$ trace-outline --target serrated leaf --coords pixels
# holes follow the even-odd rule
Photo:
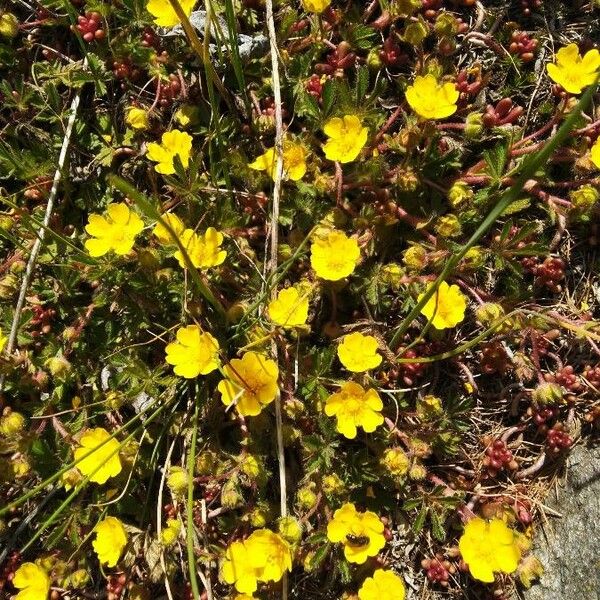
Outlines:
[[[484,159],[486,163],[486,171],[494,180],[498,181],[502,177],[508,156],[508,144],[504,142],[498,144],[492,148],[483,152]]]
[[[512,203],[503,211],[502,216],[506,216],[510,215],[515,214],[527,208],[531,205],[531,200],[528,198],[523,198]]]
[[[435,539],[441,542],[445,541],[446,534],[443,526],[443,522],[441,516],[433,509],[430,513],[430,520],[432,528],[432,534]]]
[[[428,509],[426,506],[422,506],[422,507],[413,524],[412,529],[415,534],[420,533],[424,526],[428,511]]]
[[[323,86],[322,93],[322,106],[323,114],[327,115],[330,113],[337,95],[335,82],[331,80],[327,80]]]
[[[365,97],[368,89],[369,83],[369,69],[365,64],[357,68],[356,93],[356,98],[357,104],[361,103]]]

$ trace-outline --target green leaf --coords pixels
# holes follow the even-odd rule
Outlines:
[[[415,534],[420,533],[424,526],[428,511],[428,508],[424,505],[423,505],[413,524],[412,529]]]
[[[508,156],[508,142],[503,142],[498,144],[491,149],[487,150],[483,153],[486,164],[486,172],[496,181],[500,180],[504,172]]]
[[[432,534],[435,539],[441,542],[445,541],[446,534],[443,525],[442,519],[440,515],[433,509],[430,513],[430,520],[432,528]]]

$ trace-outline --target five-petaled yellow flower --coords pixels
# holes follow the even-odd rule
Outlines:
[[[112,203],[107,206],[107,217],[94,213],[89,215],[85,230],[92,238],[88,239],[84,244],[90,255],[94,257],[102,256],[112,250],[119,255],[126,255],[132,250],[136,236],[143,230],[143,222],[137,214],[130,210],[126,203]]]
[[[327,235],[317,237],[311,247],[311,265],[318,277],[326,280],[337,281],[346,277],[352,274],[360,257],[360,250],[357,241],[353,238],[346,236],[342,231],[332,230]]]
[[[304,325],[308,317],[309,302],[307,296],[301,294],[296,287],[290,287],[279,291],[276,299],[270,302],[268,306],[268,314],[271,321],[277,325],[284,327],[295,327]]]
[[[590,153],[590,158],[593,164],[600,170],[600,138],[598,138],[591,148]]]
[[[169,175],[175,173],[174,159],[178,155],[184,169],[188,167],[192,148],[192,138],[188,133],[176,130],[163,133],[160,144],[152,142],[148,144],[147,156],[151,161],[156,162],[155,169],[158,173]]]
[[[96,539],[91,543],[101,564],[111,567],[116,565],[127,542],[128,538],[127,533],[121,521],[114,517],[108,516],[95,527]]]
[[[235,586],[236,590],[244,594],[251,594],[256,591],[258,582],[279,581],[285,572],[291,570],[292,564],[292,556],[289,544],[279,535],[267,529],[261,529],[252,533],[246,540],[233,542],[226,551],[221,573],[224,581]]]
[[[181,233],[180,238],[181,243],[184,247],[194,267],[202,269],[206,269],[217,266],[223,263],[227,255],[227,251],[220,249],[224,238],[223,234],[211,226],[202,234],[198,234],[190,229],[186,229]],[[183,268],[187,267],[182,251],[178,250],[173,255],[178,261],[180,266]]]
[[[122,467],[119,455],[120,443],[114,438],[110,439],[110,434],[104,428],[93,428],[84,432],[79,441],[79,447],[74,450],[74,457],[77,462],[76,466],[78,470],[86,476],[90,476],[90,481],[100,484],[104,484],[109,478],[117,476],[121,472]]]
[[[370,557],[376,556],[385,545],[384,526],[379,517],[372,511],[358,512],[353,503],[347,503],[335,511],[333,519],[327,525],[327,536],[330,541],[336,543],[341,542],[344,546],[344,555],[349,562],[362,564]]]
[[[375,337],[357,332],[344,336],[341,344],[337,348],[338,357],[341,363],[349,370],[355,372],[364,372],[378,367],[382,361],[382,356],[377,352],[379,345]]]
[[[436,292],[421,309],[421,313],[430,320],[434,328],[440,330],[454,327],[464,320],[465,312],[467,305],[467,297],[462,293],[457,285],[448,285],[448,282],[443,281]],[[419,300],[424,296],[421,293],[418,298]]]
[[[471,574],[474,578],[484,582],[490,583],[494,581],[494,572],[513,573],[517,568],[521,554],[514,531],[510,529],[502,519],[495,518],[490,521],[477,517],[469,521],[465,526],[464,532],[459,541],[459,548],[463,559],[468,566]]]
[[[219,367],[219,343],[209,332],[203,332],[198,325],[189,325],[179,328],[176,335],[177,341],[171,343],[166,346],[166,362],[174,366],[174,373],[185,378],[194,378],[200,375],[206,375]]]
[[[457,109],[457,102],[459,97],[459,93],[454,83],[450,82],[445,83],[441,82],[432,74],[422,76],[417,76],[413,84],[407,88],[405,95],[410,107],[420,116],[425,119],[443,119],[455,113]]]
[[[569,93],[574,94],[580,94],[584,88],[594,83],[598,75],[600,68],[600,52],[596,49],[590,50],[582,57],[576,44],[572,43],[558,50],[555,56],[555,62],[546,65],[547,72],[551,79]]]
[[[130,107],[127,112],[126,119],[126,123],[134,129],[140,130],[144,130],[148,129],[150,125],[148,115],[148,111],[137,107]]]
[[[323,131],[329,138],[323,146],[323,150],[327,159],[344,163],[348,163],[355,160],[366,143],[368,136],[368,128],[363,126],[361,120],[355,115],[345,115],[343,118],[335,117],[328,120],[323,127]]]
[[[224,368],[224,372],[227,378],[218,383],[218,389],[221,394],[222,403],[227,406],[234,404],[241,415],[246,416],[255,416],[259,414],[264,406],[270,403],[275,399],[278,388],[278,379],[279,373],[277,365],[274,361],[259,353],[251,351],[245,353],[241,359],[233,359]]]
[[[283,179],[295,181],[302,179],[306,172],[306,151],[302,145],[289,141],[285,141],[283,147]],[[271,178],[275,180],[276,162],[277,164],[275,148],[269,148],[265,153],[261,155],[253,162],[248,165],[252,169],[260,171],[266,171]]]
[[[370,578],[365,579],[358,593],[359,600],[404,600],[405,596],[405,588],[404,583],[400,577],[391,570],[377,569]]]
[[[331,3],[331,0],[301,0],[303,7],[307,12],[311,12],[319,14],[321,13],[329,7]]]
[[[326,401],[324,411],[327,416],[335,416],[337,420],[337,431],[350,439],[355,439],[357,432],[357,427],[362,427],[365,432],[372,432],[385,421],[381,413],[383,404],[379,395],[375,389],[366,390],[359,384],[351,381],[343,384],[339,391],[330,395]]]
[[[169,0],[148,0],[147,5],[148,12],[154,17],[154,24],[164,27],[172,27],[176,25],[180,22]],[[179,3],[185,14],[189,17],[196,2],[196,0],[179,0]]]
[[[166,213],[160,216],[170,227],[179,240],[185,229],[185,225],[177,215],[173,213]],[[166,245],[175,245],[176,243],[169,231],[162,223],[158,222],[153,229],[153,233],[158,239],[161,244]]]
[[[16,571],[12,580],[12,585],[21,591],[14,597],[14,600],[47,600],[51,585],[51,580],[46,571],[35,563],[29,562],[25,562]]]

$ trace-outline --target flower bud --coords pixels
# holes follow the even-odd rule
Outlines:
[[[150,127],[149,118],[149,114],[146,110],[136,107],[130,107],[127,112],[125,120],[128,125],[134,129],[141,131],[146,130]]]
[[[221,492],[221,503],[224,508],[233,509],[243,505],[244,503],[244,498],[239,488],[237,479],[233,478],[226,481],[223,486]]]
[[[62,484],[67,492],[76,486],[83,481],[83,476],[79,470],[75,466],[62,474],[61,479]]]
[[[403,261],[408,269],[418,272],[422,270],[427,265],[427,253],[424,247],[417,244],[415,244],[407,248],[403,253]]]
[[[81,589],[85,587],[90,580],[90,577],[88,573],[85,569],[78,569],[72,573],[69,577],[69,586],[74,589]]]
[[[16,292],[18,288],[18,283],[17,278],[14,274],[10,273],[0,279],[0,299],[10,299]]]
[[[538,579],[544,572],[544,568],[539,560],[533,555],[523,557],[517,569],[517,575],[522,585],[527,589],[531,587],[534,581]]]
[[[532,393],[532,400],[538,405],[551,405],[559,403],[563,397],[563,391],[560,385],[550,382],[544,382],[537,386]]]
[[[426,421],[431,420],[443,415],[442,401],[438,397],[431,395],[427,395],[417,399],[416,410],[417,415],[421,420]]]
[[[438,14],[434,26],[435,31],[439,36],[450,37],[454,36],[458,33],[459,27],[457,19],[449,12],[442,12]]]
[[[243,302],[236,302],[229,307],[226,314],[227,320],[230,324],[235,324],[239,322],[243,317],[249,307],[247,303]]]
[[[456,180],[448,192],[448,200],[451,206],[456,209],[462,208],[470,202],[474,196],[473,190],[464,181]]]
[[[467,115],[465,122],[465,127],[464,131],[467,138],[473,140],[479,139],[483,131],[484,124],[483,121],[483,116],[481,113],[473,112]]]
[[[346,490],[345,484],[341,478],[336,474],[331,474],[323,477],[322,482],[322,487],[323,491],[326,495],[335,496],[340,496],[345,494]]]
[[[15,478],[19,478],[27,476],[31,470],[31,466],[29,461],[27,457],[21,454],[11,459],[11,465],[13,474]]]
[[[381,272],[381,277],[382,281],[388,285],[393,289],[397,289],[405,275],[405,271],[399,264],[395,263],[390,263],[382,267]]]
[[[371,49],[367,57],[367,64],[370,69],[376,71],[380,70],[383,66],[382,59],[381,61],[380,55],[381,47],[376,47]]]
[[[54,357],[49,358],[45,363],[45,365],[53,376],[58,379],[62,379],[70,372],[72,367],[70,362],[61,354],[59,354]]]
[[[400,191],[407,192],[413,192],[418,188],[419,180],[414,170],[408,166],[404,168],[399,168],[396,172],[394,182]]]
[[[403,41],[414,46],[420,46],[429,34],[429,25],[420,14],[417,20],[409,23],[405,28],[404,32],[401,38]]]
[[[315,504],[317,500],[316,494],[313,490],[314,484],[309,484],[304,486],[299,489],[296,496],[298,507],[302,509],[308,510],[312,508]]]
[[[472,246],[467,252],[458,266],[462,270],[476,270],[484,265],[487,257],[487,252],[482,246]]]
[[[406,453],[400,448],[396,447],[394,448],[390,448],[385,451],[381,460],[383,466],[393,477],[402,477],[407,474],[410,466],[410,460]]]
[[[161,530],[161,544],[166,547],[173,545],[178,539],[181,527],[179,520],[175,519],[168,519],[166,523],[166,527]]]
[[[11,39],[18,35],[19,27],[19,23],[17,17],[13,14],[9,12],[5,12],[2,14],[0,14],[0,36]]]
[[[589,218],[589,214],[592,210],[600,198],[600,194],[597,189],[590,185],[584,185],[570,192],[569,197],[573,206],[572,210],[577,216]]]
[[[4,411],[3,415],[0,419],[0,434],[8,438],[21,433],[25,427],[26,420],[22,414],[11,410],[8,406]]]
[[[195,471],[197,475],[212,475],[216,474],[218,466],[218,458],[216,453],[212,451],[208,450],[198,455],[196,460],[195,467]]]
[[[409,441],[412,452],[414,455],[420,458],[425,458],[431,455],[432,451],[431,445],[427,442],[421,439],[416,437],[412,437]]]
[[[263,528],[267,523],[269,519],[269,512],[268,508],[258,506],[254,508],[250,513],[248,517],[251,525],[255,528]]]
[[[444,238],[451,238],[459,236],[462,231],[462,227],[457,217],[453,214],[448,214],[439,218],[436,224],[435,229],[437,234]]]
[[[167,484],[171,492],[175,496],[180,496],[187,492],[188,486],[188,475],[185,469],[175,466],[169,468],[167,479]]]
[[[427,475],[427,471],[424,465],[416,463],[412,465],[408,474],[410,479],[415,480],[424,480]]]
[[[491,303],[486,303],[477,307],[475,311],[476,318],[482,325],[486,327],[490,325],[499,318],[505,315],[505,312],[503,308],[500,304],[489,302]]]
[[[287,516],[280,519],[278,523],[278,532],[289,544],[296,545],[302,540],[302,528],[298,520],[293,517]]]
[[[243,473],[253,482],[264,477],[265,471],[261,461],[255,456],[251,454],[243,454],[239,462],[240,471]]]

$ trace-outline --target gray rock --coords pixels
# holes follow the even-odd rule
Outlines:
[[[549,517],[549,522],[539,530],[535,543],[534,552],[544,566],[545,571],[538,583],[522,595],[528,600],[600,600],[600,447],[592,448],[581,445],[574,449],[570,456],[565,487],[559,491],[558,499],[548,498],[546,504],[561,514],[562,518]]]

